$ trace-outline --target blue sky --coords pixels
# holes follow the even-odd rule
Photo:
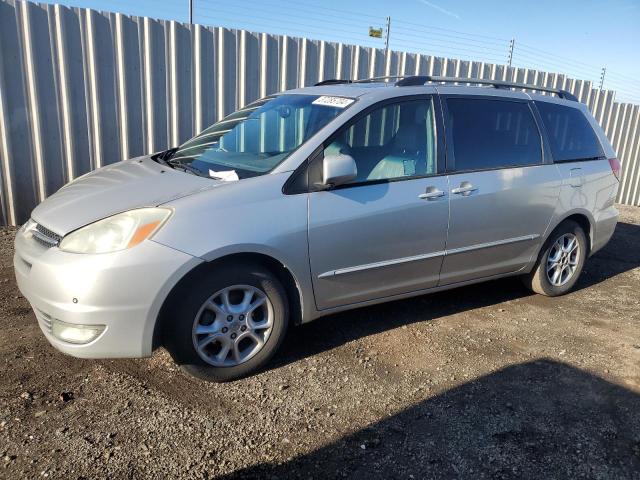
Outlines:
[[[536,1],[458,0],[398,0],[394,2],[379,0],[194,0],[194,23],[263,31],[382,47],[383,41],[367,37],[368,26],[383,27],[387,16],[391,17],[390,48],[460,58],[506,63],[510,38],[515,38],[514,65],[568,73],[574,77],[598,82],[601,68],[606,66],[605,87],[618,90],[618,98],[640,102],[640,0],[540,0]],[[188,0],[64,0],[57,3],[184,21],[188,20]]]

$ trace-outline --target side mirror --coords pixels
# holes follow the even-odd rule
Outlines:
[[[355,161],[351,155],[338,153],[338,154],[325,156],[323,160],[323,185],[327,187],[331,187],[343,184],[349,182],[357,177],[357,167]]]

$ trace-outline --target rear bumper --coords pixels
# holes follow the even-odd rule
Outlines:
[[[594,233],[594,237],[592,240],[592,247],[590,253],[592,255],[605,246],[611,238],[615,230],[618,220],[619,214],[617,210],[614,206],[611,206],[601,211],[595,223]]]
[[[154,327],[162,304],[174,285],[190,270],[203,260],[151,241],[145,241],[131,249],[109,254],[90,255],[61,252],[57,247],[45,248],[20,231],[16,236],[14,262],[15,275],[19,289],[32,306],[41,329],[49,342],[59,350],[70,355],[83,358],[102,358],[141,357],[150,355],[152,351]],[[71,324],[94,325],[105,325],[105,329],[95,340],[85,344],[74,344],[63,341],[53,335],[51,325],[55,319]]]

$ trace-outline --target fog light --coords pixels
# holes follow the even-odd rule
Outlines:
[[[52,334],[57,338],[68,343],[81,344],[86,344],[96,339],[105,329],[105,325],[90,325],[70,324],[53,318],[52,323]]]

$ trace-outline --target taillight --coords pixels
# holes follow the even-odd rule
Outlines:
[[[611,158],[609,159],[608,159],[611,169],[616,178],[616,179],[620,180],[621,165],[620,161],[616,158]]]

